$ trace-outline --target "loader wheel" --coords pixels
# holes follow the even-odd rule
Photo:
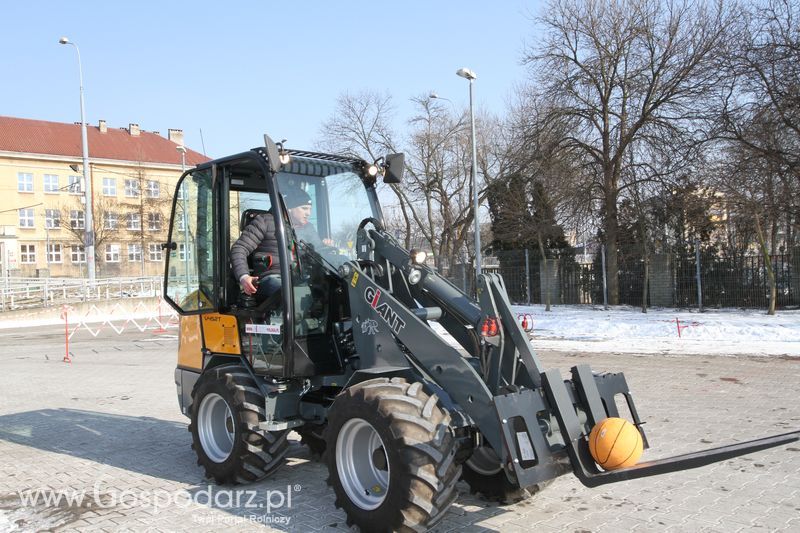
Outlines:
[[[324,433],[326,426],[323,424],[307,424],[295,429],[301,439],[301,443],[309,448],[313,459],[320,460],[326,448],[326,442],[324,438]]]
[[[269,432],[258,427],[259,423],[265,422],[264,398],[252,377],[240,365],[224,365],[204,372],[193,393],[189,430],[192,434],[193,442],[192,447],[198,456],[198,464],[204,468],[206,476],[221,484],[240,484],[258,481],[269,475],[282,465],[288,448],[287,431]]]
[[[462,479],[468,484],[472,493],[478,493],[487,500],[507,504],[516,503],[529,498],[541,490],[548,483],[535,484],[528,487],[521,487],[511,481],[504,470],[499,459],[493,449],[487,446],[482,446],[475,449],[470,457],[463,465]]]
[[[399,378],[379,378],[360,383],[341,392],[330,410],[325,434],[327,446],[324,458],[329,471],[328,483],[332,485],[336,496],[335,504],[346,512],[348,525],[358,525],[362,531],[418,531],[430,527],[441,518],[457,495],[455,488],[462,468],[455,463],[456,445],[450,426],[450,415],[437,405],[438,397],[425,394],[420,383],[411,383]]]

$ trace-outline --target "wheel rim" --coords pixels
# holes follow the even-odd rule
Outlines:
[[[488,476],[496,474],[502,470],[502,464],[493,449],[487,446],[480,446],[474,450],[472,454],[466,462],[469,467],[474,471],[483,475]]]
[[[200,404],[198,420],[198,434],[201,445],[208,458],[217,463],[223,463],[231,454],[234,446],[235,426],[231,410],[227,402],[218,394],[212,393],[205,396]]]
[[[336,445],[336,461],[339,478],[348,497],[357,506],[365,510],[372,510],[380,506],[385,499],[389,487],[390,467],[384,445],[377,431],[364,419],[354,418],[346,422],[339,432]]]

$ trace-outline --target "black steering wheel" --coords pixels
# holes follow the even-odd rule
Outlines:
[[[372,223],[376,230],[380,231],[384,230],[383,226],[380,221],[373,217],[366,217],[360,222],[358,226],[358,230],[362,230],[367,224]]]

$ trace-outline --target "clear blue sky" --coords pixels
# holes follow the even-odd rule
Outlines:
[[[88,123],[106,119],[110,127],[124,127],[133,122],[148,131],[183,128],[188,146],[201,152],[200,128],[209,157],[228,155],[260,144],[264,132],[294,148],[311,148],[320,135],[320,124],[332,115],[337,97],[345,91],[375,90],[393,95],[399,120],[409,114],[408,98],[435,90],[459,107],[468,105],[467,81],[454,74],[463,65],[476,71],[476,104],[486,111],[502,114],[514,86],[526,79],[526,70],[519,64],[524,45],[535,41],[533,17],[541,2],[533,0],[461,1],[237,1],[33,1],[4,3],[0,51],[0,115],[66,122],[79,121],[77,60],[74,48],[57,44],[62,34],[81,46]]]

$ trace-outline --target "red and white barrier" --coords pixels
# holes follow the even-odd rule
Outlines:
[[[84,330],[95,338],[103,331],[107,330],[119,335],[132,329],[142,332],[162,333],[178,327],[178,314],[169,306],[160,301],[156,308],[139,302],[132,308],[121,303],[115,303],[109,310],[106,306],[102,310],[93,304],[86,313],[81,316],[75,314],[75,309],[65,304],[61,311],[60,318],[64,321],[65,335],[65,351],[64,362],[72,362],[69,343],[73,336]]]

